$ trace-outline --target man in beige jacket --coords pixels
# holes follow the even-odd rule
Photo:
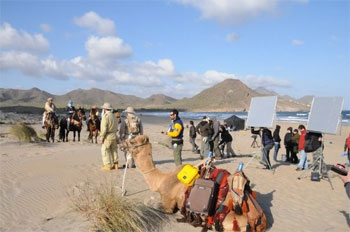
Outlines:
[[[105,104],[100,108],[102,108],[104,113],[102,118],[101,125],[101,129],[100,136],[102,143],[101,151],[103,164],[102,170],[109,170],[114,169],[112,168],[118,169],[118,156],[117,149],[116,134],[118,130],[118,122],[115,116],[112,112],[112,108],[111,104],[107,103],[103,103]]]
[[[49,97],[47,100],[47,102],[45,104],[45,110],[43,114],[42,123],[42,128],[44,128],[46,117],[48,113],[55,113],[56,109],[56,107],[53,102],[53,98]]]

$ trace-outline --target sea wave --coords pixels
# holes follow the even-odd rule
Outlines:
[[[180,112],[179,114],[181,118],[191,120],[199,120],[206,116],[211,118],[215,117],[219,120],[223,120],[228,118],[234,115],[245,120],[249,117],[247,112]],[[276,112],[276,122],[287,122],[304,123],[304,124],[308,122],[308,118],[309,112]],[[138,114],[151,116],[162,117],[169,117],[169,112],[148,112],[138,112]],[[350,125],[350,119],[348,111],[342,111],[342,125]]]

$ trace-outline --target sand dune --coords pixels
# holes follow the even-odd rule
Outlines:
[[[89,231],[89,222],[71,208],[71,203],[67,193],[76,186],[85,182],[97,183],[102,182],[121,187],[123,170],[101,171],[100,145],[91,144],[86,141],[87,134],[83,129],[81,142],[56,143],[52,144],[20,144],[14,138],[7,136],[0,138],[0,231]],[[258,200],[263,207],[268,219],[269,231],[349,231],[350,221],[350,201],[346,196],[342,182],[333,172],[329,172],[334,189],[332,190],[329,182],[325,178],[319,182],[310,182],[310,172],[305,172],[305,177],[300,180],[296,179],[302,173],[295,171],[295,165],[282,162],[272,163],[275,168],[275,172],[264,170],[256,160],[251,158],[252,153],[259,153],[260,149],[250,147],[252,139],[249,131],[231,132],[234,138],[233,145],[235,152],[242,155],[237,158],[223,160],[214,164],[220,168],[224,168],[232,172],[237,168],[239,162],[243,162],[247,165],[251,161],[245,171],[246,175],[250,178],[252,187],[258,194]],[[169,121],[165,118],[143,117],[145,135],[149,136],[153,146],[153,156],[157,167],[164,171],[174,167],[172,151],[165,146],[167,138],[159,132],[167,129]],[[150,191],[139,171],[135,169],[128,170],[126,181],[127,197],[136,201],[143,202],[151,197],[158,199],[158,194]],[[325,135],[325,160],[327,164],[345,163],[346,159],[341,156],[346,135],[350,132],[350,127],[343,127],[341,136]],[[201,231],[188,224],[178,224],[175,219],[181,215],[179,213],[170,217],[170,223],[164,227],[161,231]],[[183,157],[185,163],[197,163],[199,156],[192,153],[188,139],[188,130],[186,130]],[[0,125],[0,133],[8,133],[10,125]],[[295,127],[298,125],[282,123],[281,138],[289,125]],[[37,124],[33,126],[38,132],[43,133],[43,129]],[[123,153],[119,151],[120,163],[124,163]],[[279,157],[286,151],[282,148],[279,153]],[[186,125],[189,121],[184,120]],[[312,159],[310,154],[307,158]]]

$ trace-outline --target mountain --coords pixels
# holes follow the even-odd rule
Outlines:
[[[31,106],[43,108],[48,97],[53,97],[55,103],[57,107],[62,108],[66,106],[69,99],[73,100],[75,106],[82,106],[89,109],[92,105],[100,106],[105,102],[110,102],[115,109],[124,109],[128,106],[132,106],[136,109],[146,109],[151,110],[158,109],[163,110],[173,108],[189,111],[214,112],[248,111],[252,97],[267,96],[251,89],[244,84],[240,80],[232,79],[227,79],[215,85],[202,91],[198,94],[190,98],[185,98],[178,100],[162,94],[151,95],[149,98],[143,98],[132,95],[127,95],[116,93],[110,91],[93,88],[88,90],[80,89],[74,90],[62,95],[54,95],[36,88],[25,90],[8,89],[0,88],[0,107],[11,106]],[[309,105],[298,103],[296,100],[282,97],[278,97],[277,107],[277,111],[292,111],[309,110]]]
[[[198,94],[191,98],[185,99],[180,100],[172,104],[175,108],[184,109],[192,111],[247,111],[249,108],[251,97],[256,97],[261,95],[249,88],[245,85],[239,80],[231,79],[227,79],[209,88],[204,90]]]
[[[239,80],[233,79],[227,79],[209,88],[204,90],[198,94],[191,98],[179,100],[171,105],[175,108],[183,109],[191,111],[213,112],[217,111],[220,112],[237,111],[235,112],[244,111],[248,111],[252,97],[266,96],[266,93],[264,94],[259,93],[251,89]],[[308,110],[308,107],[293,100],[285,99],[278,96],[277,107],[276,111],[291,111]]]
[[[44,104],[47,100],[48,96],[49,97],[53,95],[49,93],[41,90],[37,88],[33,88],[28,90],[10,89],[8,89],[0,88],[0,105],[3,106],[27,105],[34,106],[40,106]]]
[[[268,96],[278,96],[279,94],[273,91],[271,91],[263,87],[259,87],[255,89],[254,90],[254,91],[260,94]]]
[[[314,97],[313,95],[305,95],[307,96],[303,96],[302,98],[297,99],[297,101],[302,103],[304,104],[311,105],[312,102]]]
[[[177,99],[167,96],[163,94],[155,94],[145,99],[146,101],[145,107],[150,106],[155,106],[168,105],[172,103],[177,101]]]

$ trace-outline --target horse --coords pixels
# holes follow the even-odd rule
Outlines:
[[[89,135],[88,139],[92,144],[95,136],[95,143],[97,143],[97,137],[100,130],[100,120],[96,114],[96,111],[91,111],[90,114],[90,119],[87,126],[89,130]]]
[[[48,112],[44,123],[46,131],[46,138],[47,142],[50,142],[50,137],[53,143],[54,143],[55,130],[58,129],[59,126],[57,117],[56,116],[53,112]]]
[[[86,119],[85,112],[84,108],[79,108],[79,109],[74,112],[73,112],[69,128],[69,130],[68,131],[67,124],[67,117],[62,118],[60,121],[60,128],[61,126],[60,135],[60,139],[64,142],[68,142],[68,136],[70,131],[73,131],[73,142],[75,142],[76,132],[78,132],[78,141],[80,141],[80,134],[82,127],[82,123],[83,119],[85,121]]]

